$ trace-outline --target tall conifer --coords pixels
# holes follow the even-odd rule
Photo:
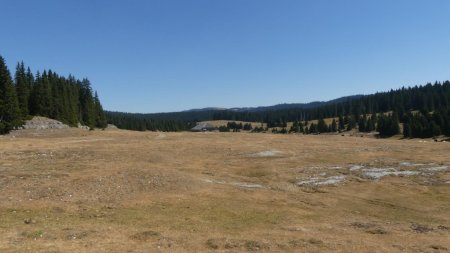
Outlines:
[[[4,59],[0,55],[0,134],[7,133],[15,127],[20,125],[21,119],[15,88],[12,81],[10,73],[5,63]]]

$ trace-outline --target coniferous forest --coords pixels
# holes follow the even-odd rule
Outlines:
[[[191,128],[197,121],[216,120],[259,122],[266,123],[268,128],[281,128],[281,130],[274,129],[273,133],[282,133],[295,132],[309,134],[314,134],[328,132],[347,131],[355,129],[361,132],[379,131],[381,137],[389,137],[400,133],[403,125],[403,135],[407,138],[424,138],[442,135],[450,136],[450,82],[446,81],[394,90],[368,95],[349,97],[343,101],[339,99],[334,103],[319,104],[314,107],[303,108],[271,109],[252,111],[218,110],[194,111],[167,113],[139,114],[112,112],[107,112],[108,121],[122,128],[134,130],[151,130],[156,129],[166,131],[181,131]],[[335,118],[329,125],[325,123],[324,118]],[[287,122],[295,122],[291,129],[287,130]],[[318,120],[317,123],[308,124],[307,121]]]
[[[88,79],[79,80],[72,76],[64,77],[50,70],[33,74],[29,67],[25,67],[23,62],[17,64],[13,77],[4,60],[0,55],[0,134],[4,134],[15,128],[20,127],[24,120],[32,116],[43,116],[58,120],[71,126],[84,125],[94,128],[105,128],[108,122],[124,129],[143,131],[186,131],[193,127],[197,121],[216,120],[241,121],[266,123],[267,128],[273,128],[272,133],[295,133],[314,134],[347,131],[356,129],[360,132],[378,131],[382,138],[402,133],[405,138],[425,138],[442,135],[450,136],[450,82],[448,81],[381,92],[371,95],[353,96],[324,103],[315,103],[306,107],[256,110],[208,110],[146,114],[114,112],[104,112],[97,93],[92,91],[91,85]],[[243,130],[258,132],[266,130],[261,128]],[[227,129],[240,130],[228,123]],[[327,118],[333,118],[332,122],[328,124],[323,120]],[[287,122],[294,122],[288,130]],[[308,124],[312,119],[316,122]]]
[[[196,125],[194,121],[171,119],[157,118],[149,117],[148,114],[130,113],[116,112],[112,112],[106,111],[106,116],[109,123],[114,125],[121,129],[125,129],[139,131],[162,131],[171,132],[182,131],[186,131],[190,129]]]
[[[107,124],[106,117],[99,99],[97,93],[92,91],[91,85],[88,79],[79,80],[72,76],[66,77],[61,76],[51,70],[40,72],[33,74],[28,66],[26,68],[23,62],[17,64],[14,78],[5,63],[5,61],[0,55],[0,134],[4,134],[22,125],[24,120],[32,116],[43,116],[58,120],[71,126],[77,126],[79,123],[90,128],[105,128]]]

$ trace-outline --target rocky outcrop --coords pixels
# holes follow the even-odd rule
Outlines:
[[[25,121],[25,123],[22,128],[25,129],[62,129],[69,128],[69,126],[59,121],[44,117],[36,116],[35,116],[30,120]]]

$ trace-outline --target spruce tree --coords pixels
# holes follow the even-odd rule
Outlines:
[[[345,129],[345,127],[344,119],[341,114],[338,119],[338,127],[339,125],[338,130],[341,131]]]
[[[394,114],[388,116],[384,115],[380,115],[377,125],[377,129],[379,132],[380,136],[385,137],[389,137],[395,135],[399,133],[399,122],[398,117],[396,113],[392,113]]]
[[[48,76],[47,71],[43,70],[45,71],[40,76],[39,71],[36,76],[36,81],[32,91],[31,98],[31,102],[32,104],[30,108],[30,112],[32,115],[36,115],[48,117],[52,117],[51,113],[53,109],[52,106],[52,95],[51,87]]]
[[[95,92],[94,101],[95,111],[95,115],[96,127],[105,129],[107,125],[106,117],[101,104],[96,90]],[[172,128],[176,127],[172,124],[171,125],[172,125],[171,129]],[[251,124],[250,127],[248,130],[251,130]]]
[[[331,130],[330,128],[331,132],[336,132],[337,130],[337,124],[335,119],[333,119],[331,125]]]
[[[11,75],[5,63],[4,59],[0,55],[0,134],[4,134],[7,133],[15,127],[21,125],[21,119],[20,110],[18,104],[16,92],[11,77]]]
[[[31,86],[29,82],[30,81],[25,70],[24,63],[22,62],[19,64],[18,62],[16,69],[15,78],[16,94],[17,92],[18,102],[22,118],[25,118],[29,113],[29,103],[28,105],[30,94],[30,88]]]
[[[354,129],[356,125],[356,121],[353,115],[349,116],[348,118],[347,131],[349,131],[353,129],[353,127]]]
[[[323,118],[320,118],[318,122],[317,129],[317,130],[319,133],[323,133],[328,132],[329,128],[328,130],[328,127]]]
[[[368,127],[368,124],[366,115],[364,114],[363,116],[359,118],[358,124],[358,128],[360,132],[368,132],[368,129],[371,127]]]
[[[96,120],[95,109],[95,105],[94,100],[92,95],[92,91],[90,83],[88,79],[83,79],[80,84],[80,105],[81,123],[85,125],[90,127],[91,129],[95,127]],[[140,123],[138,130],[145,130]]]

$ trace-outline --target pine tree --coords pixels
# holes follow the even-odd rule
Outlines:
[[[20,125],[21,121],[20,109],[19,109],[16,92],[11,77],[11,75],[5,63],[4,59],[0,55],[0,134],[4,134],[7,133],[15,127]]]

